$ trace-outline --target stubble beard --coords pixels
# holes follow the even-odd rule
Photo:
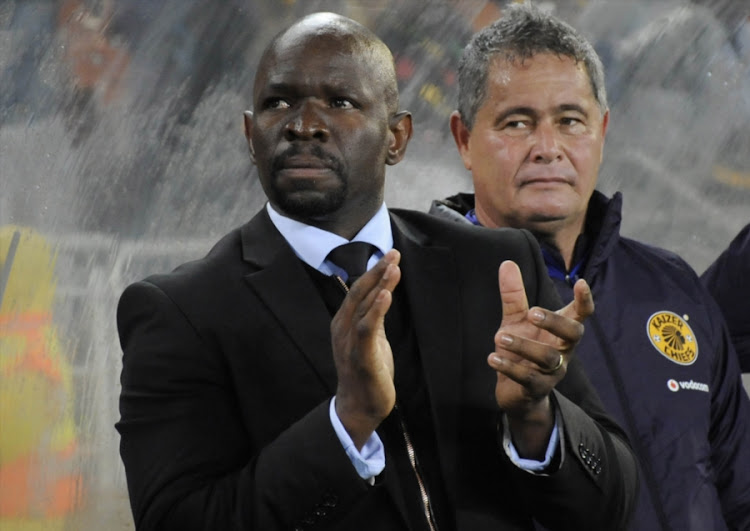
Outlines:
[[[297,219],[310,220],[324,218],[338,211],[346,201],[348,189],[348,181],[344,167],[339,160],[326,154],[319,146],[313,146],[311,154],[322,160],[324,160],[337,177],[338,185],[322,190],[318,189],[314,180],[297,180],[292,183],[293,189],[282,189],[279,185],[279,175],[285,158],[298,154],[300,150],[296,147],[292,147],[274,161],[271,171],[271,181],[277,205],[288,215]]]
[[[315,190],[312,186],[297,185],[295,191],[284,191],[276,190],[277,204],[286,214],[299,219],[316,219],[325,217],[339,210],[345,202],[347,190],[346,181],[340,180],[340,186],[324,191]]]

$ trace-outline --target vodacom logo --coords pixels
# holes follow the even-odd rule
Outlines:
[[[669,390],[673,392],[677,392],[681,390],[688,390],[705,392],[707,393],[711,391],[708,385],[704,383],[696,382],[692,379],[688,381],[678,381],[674,379],[669,379],[667,382],[667,386]]]

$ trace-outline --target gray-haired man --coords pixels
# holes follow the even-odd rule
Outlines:
[[[459,108],[451,117],[451,130],[465,166],[472,174],[476,194],[460,194],[432,204],[432,213],[483,226],[524,228],[534,232],[542,247],[548,269],[563,300],[570,300],[575,280],[585,277],[597,298],[597,309],[577,350],[603,401],[628,432],[641,461],[643,482],[632,528],[640,530],[750,529],[750,403],[741,383],[737,359],[718,309],[690,267],[677,255],[619,236],[621,195],[608,198],[595,190],[609,118],[601,63],[591,45],[570,26],[528,4],[508,6],[501,19],[474,36],[464,52],[459,69]]]

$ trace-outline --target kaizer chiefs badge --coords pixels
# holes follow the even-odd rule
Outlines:
[[[698,345],[694,334],[687,322],[687,316],[683,317],[668,311],[656,312],[647,321],[647,333],[652,344],[660,353],[670,360],[681,365],[692,365],[698,356]]]

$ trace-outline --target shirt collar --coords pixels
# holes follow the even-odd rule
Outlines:
[[[537,237],[549,274],[552,278],[556,278],[568,281],[572,284],[580,277],[579,275],[589,254],[589,237],[586,231],[578,236],[574,247],[573,266],[570,271],[566,270],[564,261],[559,251],[554,244]],[[475,209],[471,208],[464,217],[476,226],[482,226],[477,217]]]
[[[273,224],[290,245],[298,257],[312,267],[326,274],[334,273],[329,263],[325,260],[331,249],[349,242],[344,238],[335,234],[281,215],[267,202],[266,209]],[[360,241],[369,243],[375,246],[378,250],[368,264],[368,270],[381,257],[393,247],[393,239],[390,218],[384,202],[376,213],[351,241]]]

